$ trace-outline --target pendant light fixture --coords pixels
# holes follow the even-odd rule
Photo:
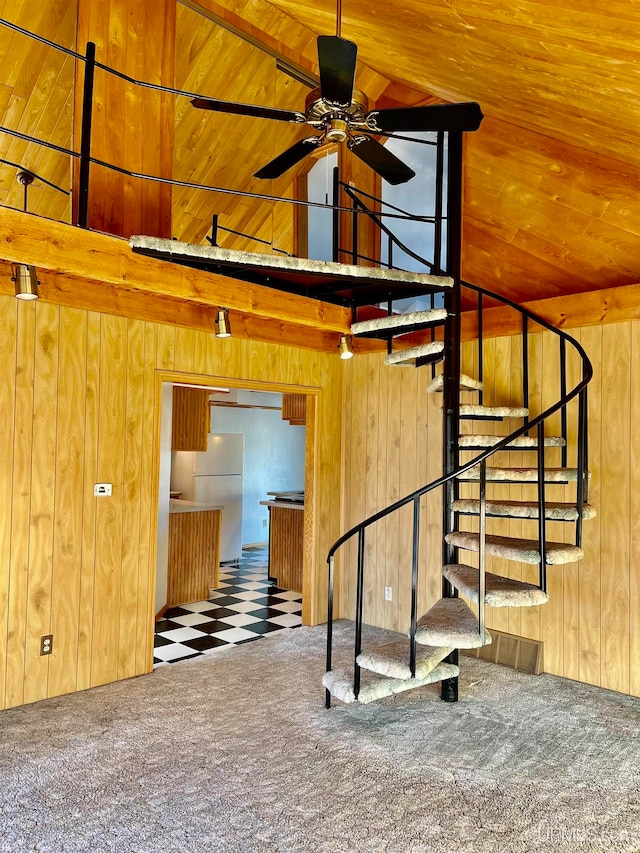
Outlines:
[[[351,344],[351,336],[342,335],[340,339],[339,347],[340,355],[340,359],[347,360],[352,358],[354,354]]]
[[[35,267],[24,264],[12,264],[12,280],[15,285],[15,294],[16,298],[26,301],[39,299],[38,288],[40,284],[37,275],[37,271]]]
[[[231,337],[231,332],[229,318],[229,308],[219,308],[215,322],[216,329],[215,336],[219,338],[226,338]]]

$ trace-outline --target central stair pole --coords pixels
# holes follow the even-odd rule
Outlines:
[[[447,272],[454,280],[453,287],[445,294],[445,306],[447,313],[444,330],[443,415],[443,473],[447,475],[459,467],[459,422],[460,330],[461,221],[462,217],[462,132],[448,134],[447,236]],[[453,502],[457,497],[458,483],[454,480],[446,483],[443,500],[443,566],[457,562],[457,549],[447,543],[444,537],[455,529],[455,513],[452,508]],[[458,700],[458,677],[441,681],[441,697],[443,701],[454,702]],[[458,597],[458,592],[443,575],[442,586],[442,598]],[[454,650],[446,659],[447,663],[458,664],[458,651]]]

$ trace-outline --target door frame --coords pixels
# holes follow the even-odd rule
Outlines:
[[[151,536],[149,562],[148,655],[148,672],[153,671],[153,631],[155,619],[155,603],[158,545],[159,485],[161,452],[162,386],[166,383],[205,388],[216,388],[225,387],[279,393],[303,394],[307,397],[305,449],[305,493],[302,585],[302,625],[313,625],[318,623],[318,605],[315,580],[317,569],[315,557],[317,502],[316,477],[316,461],[318,457],[318,430],[317,426],[318,410],[318,396],[322,389],[317,386],[308,386],[228,377],[216,375],[188,373],[170,370],[155,369],[153,458],[151,492]]]

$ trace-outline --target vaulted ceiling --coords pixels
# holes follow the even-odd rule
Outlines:
[[[640,6],[623,0],[594,0],[586,7],[582,0],[492,0],[391,0],[374,4],[366,0],[342,0],[342,35],[357,42],[359,49],[358,83],[372,97],[414,104],[433,96],[446,101],[478,100],[486,117],[479,132],[467,135],[466,148],[463,273],[469,280],[524,300],[640,282],[640,151],[636,142],[640,119]],[[335,0],[182,0],[178,3],[175,86],[227,99],[299,110],[309,89],[276,69],[274,55],[282,56],[312,73],[316,72],[315,41],[317,34],[335,32]],[[283,196],[293,193],[291,175],[265,184],[249,177],[260,166],[305,132],[299,128],[274,122],[197,112],[183,99],[176,99],[174,178]],[[0,124],[72,148],[73,61],[0,26]],[[215,211],[230,228],[251,233],[277,246],[291,240],[291,207],[180,188],[173,193],[173,232],[180,239],[201,242]],[[26,0],[4,5],[4,16],[57,42],[75,47],[75,14],[71,3]],[[0,133],[0,158],[22,165],[68,190],[69,159]],[[69,219],[68,197],[38,181],[29,191],[29,209],[53,218]],[[21,207],[23,190],[15,181],[16,168],[0,164],[0,203]],[[267,46],[271,56],[244,40],[246,36]]]

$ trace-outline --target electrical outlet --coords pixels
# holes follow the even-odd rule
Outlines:
[[[52,653],[53,643],[53,635],[43,635],[41,638],[40,655],[49,655]]]
[[[262,527],[265,528],[267,527],[267,519],[265,518],[263,519],[262,520]]]
[[[112,496],[112,483],[96,483],[94,486],[94,496],[97,497]]]
[[[386,585],[385,590],[385,600],[388,601],[392,601],[392,587]]]

